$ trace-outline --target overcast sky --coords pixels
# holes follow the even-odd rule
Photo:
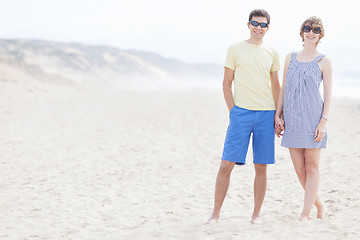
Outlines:
[[[123,49],[131,49],[156,52],[165,57],[176,58],[189,63],[210,62],[223,63],[228,45],[248,38],[249,32],[246,25],[250,11],[256,8],[266,9],[271,15],[270,29],[265,37],[266,42],[278,49],[282,60],[287,52],[301,50],[301,39],[299,35],[299,27],[308,16],[316,15],[323,19],[326,35],[321,44],[319,50],[331,56],[344,67],[349,64],[344,64],[338,57],[348,53],[357,59],[360,53],[358,45],[359,37],[357,1],[353,0],[305,0],[301,1],[281,0],[258,0],[254,1],[230,0],[215,1],[207,0],[60,0],[0,0],[0,38],[17,38],[36,39],[108,45]]]

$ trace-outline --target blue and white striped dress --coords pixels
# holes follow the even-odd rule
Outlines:
[[[310,62],[299,62],[296,57],[297,53],[292,53],[286,77],[283,102],[283,111],[285,126],[281,145],[288,148],[326,148],[327,138],[327,133],[321,141],[315,143],[315,130],[321,119],[323,108],[323,101],[319,89],[320,84],[323,79],[321,70],[317,63],[325,56],[321,53],[317,58]]]

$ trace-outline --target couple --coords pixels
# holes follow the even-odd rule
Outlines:
[[[216,181],[214,207],[213,212],[206,224],[217,222],[220,216],[220,211],[229,186],[231,172],[235,164],[244,165],[251,133],[253,141],[253,161],[255,169],[254,194],[254,208],[251,223],[260,223],[260,211],[266,192],[267,178],[266,174],[267,164],[275,164],[274,148],[275,134],[279,137],[283,136],[281,145],[288,148],[297,175],[302,186],[305,190],[304,204],[300,220],[309,220],[313,203],[317,208],[317,218],[325,218],[326,208],[318,195],[319,179],[319,163],[321,148],[325,148],[327,140],[326,125],[331,95],[332,71],[330,60],[325,56],[317,51],[317,46],[320,40],[324,35],[324,30],[321,19],[315,17],[311,17],[305,20],[300,29],[300,35],[303,41],[303,51],[288,54],[285,61],[283,83],[280,89],[278,76],[279,64],[279,57],[276,51],[263,43],[263,37],[269,28],[270,16],[265,10],[257,9],[250,13],[247,25],[250,32],[250,39],[230,46],[226,57],[223,90],[225,100],[230,112],[230,119],[225,141],[222,159]],[[319,91],[319,85],[323,81],[324,90],[324,102]],[[231,86],[234,80],[234,94],[232,94]]]

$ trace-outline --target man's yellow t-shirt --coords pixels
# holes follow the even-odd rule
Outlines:
[[[278,52],[271,47],[264,44],[256,45],[243,41],[238,43],[234,44],[229,47],[224,68],[225,67],[234,70],[234,99],[235,105],[246,109],[255,110],[275,110],[274,101],[272,95],[270,75],[270,72],[278,71],[280,68]]]

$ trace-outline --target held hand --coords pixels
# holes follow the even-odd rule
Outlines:
[[[280,116],[275,115],[275,119],[274,120],[275,124],[275,128],[276,136],[280,138],[280,136],[284,135],[281,133],[283,132],[285,128],[284,127],[284,122],[283,118],[278,117]]]
[[[321,120],[317,127],[315,131],[315,140],[313,141],[318,142],[321,140],[322,140],[326,133],[326,122],[325,122],[322,120]]]
[[[278,138],[281,138],[279,137],[283,136],[283,130],[280,128],[275,128],[275,133]]]
[[[277,131],[278,130],[275,130],[275,135],[279,138],[282,136],[284,135],[282,133]]]

